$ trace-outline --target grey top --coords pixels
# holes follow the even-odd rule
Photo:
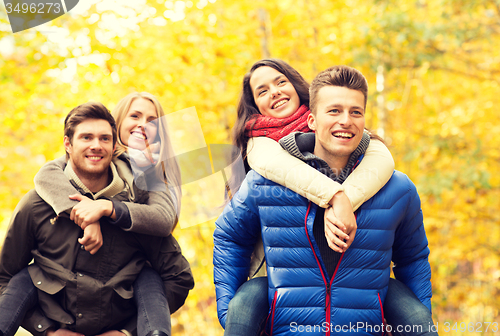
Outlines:
[[[156,236],[166,237],[170,235],[174,226],[177,222],[178,218],[176,211],[176,202],[172,193],[166,187],[164,191],[152,191],[148,192],[149,198],[146,204],[142,204],[134,203],[133,186],[136,182],[131,171],[127,157],[123,155],[113,160],[120,176],[124,181],[127,189],[131,191],[129,201],[121,203],[129,210],[131,225],[128,227],[122,227],[125,231],[129,231]],[[62,157],[44,165],[36,175],[34,179],[35,189],[39,196],[53,208],[57,215],[66,211],[70,211],[78,202],[69,199],[67,196],[78,193],[77,189],[72,185],[63,171],[66,165],[66,158]]]

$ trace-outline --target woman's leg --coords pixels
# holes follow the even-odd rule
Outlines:
[[[392,327],[392,332],[393,336],[397,336],[401,335],[406,336],[434,336],[438,335],[434,326],[431,313],[427,307],[423,305],[413,292],[405,285],[401,282],[391,278],[389,282],[389,286],[384,305],[384,309],[386,320]]]
[[[165,295],[163,283],[158,273],[149,267],[145,266],[134,283],[134,299],[138,309],[137,328],[138,336],[154,335],[171,336],[171,323],[169,306]]]
[[[13,277],[10,280],[2,295],[0,295],[0,335],[2,332],[4,336],[11,336],[15,334],[25,316],[26,313],[38,303],[38,295],[36,287],[33,284],[27,268],[25,268]]]
[[[268,296],[268,284],[267,277],[256,277],[242,284],[229,304],[224,335],[227,336],[258,336],[263,329],[265,321],[267,317],[269,309]]]

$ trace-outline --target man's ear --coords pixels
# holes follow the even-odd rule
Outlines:
[[[314,116],[311,111],[307,118],[307,122],[309,127],[312,131],[315,131],[316,129],[316,121]]]
[[[72,146],[71,144],[68,136],[64,136],[64,140],[63,141],[65,149],[68,154],[71,154]]]

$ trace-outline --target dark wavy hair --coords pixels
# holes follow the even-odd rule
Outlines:
[[[260,115],[261,115],[255,102],[252,89],[250,85],[250,80],[255,70],[264,66],[268,66],[285,75],[294,87],[299,97],[300,104],[309,107],[309,84],[296,70],[283,60],[277,59],[263,59],[253,64],[249,72],[243,77],[242,90],[237,110],[237,119],[232,131],[233,144],[234,148],[231,154],[231,162],[241,159],[243,163],[243,167],[239,164],[234,164],[231,177],[226,184],[226,200],[231,199],[234,194],[239,188],[246,174],[250,169],[246,157],[249,138],[245,133],[245,124]]]
[[[246,73],[243,79],[242,91],[237,110],[237,119],[233,131],[233,145],[239,149],[245,164],[246,172],[249,168],[246,159],[247,144],[249,139],[245,134],[245,126],[248,121],[256,118],[260,113],[254,99],[253,92],[250,84],[250,80],[255,70],[261,67],[266,66],[270,67],[285,75],[294,87],[300,99],[300,105],[305,105],[309,108],[309,84],[296,70],[283,60],[277,59],[264,59],[254,63],[247,75]]]

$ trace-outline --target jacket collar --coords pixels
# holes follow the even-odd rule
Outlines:
[[[345,181],[357,164],[362,158],[368,147],[370,140],[369,135],[365,132],[357,148],[350,156],[347,164],[343,169],[340,174],[335,174],[325,161],[313,154],[315,143],[315,133],[294,132],[282,138],[279,142],[284,149],[286,150],[292,155],[307,163],[316,167],[321,172],[338,183],[342,183]]]
[[[84,193],[92,195],[92,199],[97,199],[100,197],[112,197],[124,190],[125,184],[118,174],[116,167],[112,161],[109,168],[111,168],[112,180],[110,184],[95,194],[90,191],[79,178],[72,168],[71,164],[67,164],[64,170],[64,172],[68,179],[78,186]]]

